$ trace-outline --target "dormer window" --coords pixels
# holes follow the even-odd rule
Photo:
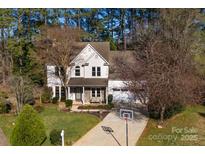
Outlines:
[[[75,69],[75,76],[80,76],[80,66],[76,66]]]

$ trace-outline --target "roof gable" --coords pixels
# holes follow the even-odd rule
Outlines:
[[[108,60],[108,56],[107,58],[104,53],[102,56],[102,52],[103,54],[102,50],[100,50],[101,52],[99,52],[89,43],[87,43],[87,44],[77,55],[71,62],[72,63],[76,62],[76,60],[80,58],[81,55],[81,58],[84,58],[80,60],[84,60],[82,61],[87,62],[90,58],[94,57],[93,56],[95,52],[105,63],[109,64]],[[102,42],[94,42],[99,44]],[[107,50],[106,52],[108,52]]]

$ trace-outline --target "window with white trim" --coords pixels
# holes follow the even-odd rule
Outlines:
[[[92,97],[101,97],[100,88],[92,88]]]
[[[92,97],[95,97],[95,88],[92,88]]]
[[[96,76],[96,67],[92,67],[92,76]]]
[[[80,66],[76,66],[75,69],[75,76],[80,76]]]
[[[59,98],[59,86],[56,86],[55,89],[55,94],[56,92],[55,97]]]
[[[101,67],[97,67],[97,76],[101,76]]]
[[[100,97],[100,88],[97,88],[96,92],[97,90],[97,97]]]
[[[101,76],[101,67],[92,67],[92,76]]]

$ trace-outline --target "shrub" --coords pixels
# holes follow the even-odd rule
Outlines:
[[[66,97],[65,96],[61,96],[61,102],[66,102]]]
[[[115,107],[114,106],[113,101],[112,103],[113,99],[113,95],[111,94],[109,94],[108,97],[108,104],[110,107],[111,108]]]
[[[73,100],[69,99],[65,101],[65,104],[67,108],[71,108],[73,103]]]
[[[44,110],[44,106],[40,105],[36,105],[35,107],[34,105],[34,109],[39,113],[43,112]]]
[[[59,98],[57,97],[53,97],[52,99],[52,103],[54,104],[58,104],[57,103],[59,100]]]
[[[79,106],[78,109],[99,109],[110,110],[111,108],[111,106],[109,105],[81,105],[83,106]]]
[[[112,103],[108,103],[108,106],[111,108],[115,107],[114,106],[114,104]]]
[[[52,96],[51,91],[49,88],[45,88],[42,95],[41,94],[41,99],[42,103],[50,103],[51,99]]]
[[[62,143],[61,138],[61,134],[60,136],[61,132],[62,131],[58,130],[55,129],[51,131],[50,134],[50,140],[51,144],[56,145],[61,145],[61,141]]]
[[[2,102],[0,102],[0,113],[6,113],[6,107],[4,103]]]
[[[9,113],[11,110],[11,103],[4,101],[5,102],[1,101],[0,102],[0,113]]]
[[[111,104],[113,100],[113,96],[114,95],[110,94],[108,96],[108,104]]]
[[[180,103],[173,103],[173,105],[165,109],[164,116],[165,119],[167,119],[177,114],[178,113],[182,112],[184,110],[184,106]],[[149,116],[154,119],[159,119],[160,117],[160,111],[159,109],[154,107],[154,105],[150,104],[149,103],[148,108]]]
[[[18,115],[16,122],[16,124],[12,132],[10,139],[10,143],[15,146],[38,146],[42,144],[46,139],[46,133],[44,125],[41,118],[39,117],[37,113],[33,108],[33,107],[27,104],[23,107],[23,108],[22,112]]]
[[[174,103],[173,106],[170,107],[165,110],[165,112],[164,117],[167,118],[173,117],[172,116],[177,114],[181,112],[185,109],[184,105],[183,105],[179,103]]]
[[[36,98],[32,97],[28,99],[27,98],[26,103],[30,105],[34,105],[35,103],[35,99]]]

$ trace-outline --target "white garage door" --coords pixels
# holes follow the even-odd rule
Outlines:
[[[130,93],[126,87],[125,82],[126,81],[113,80],[109,80],[108,84],[109,94],[112,94],[113,96],[113,101],[116,102],[131,102],[135,101],[133,96],[131,92]]]

